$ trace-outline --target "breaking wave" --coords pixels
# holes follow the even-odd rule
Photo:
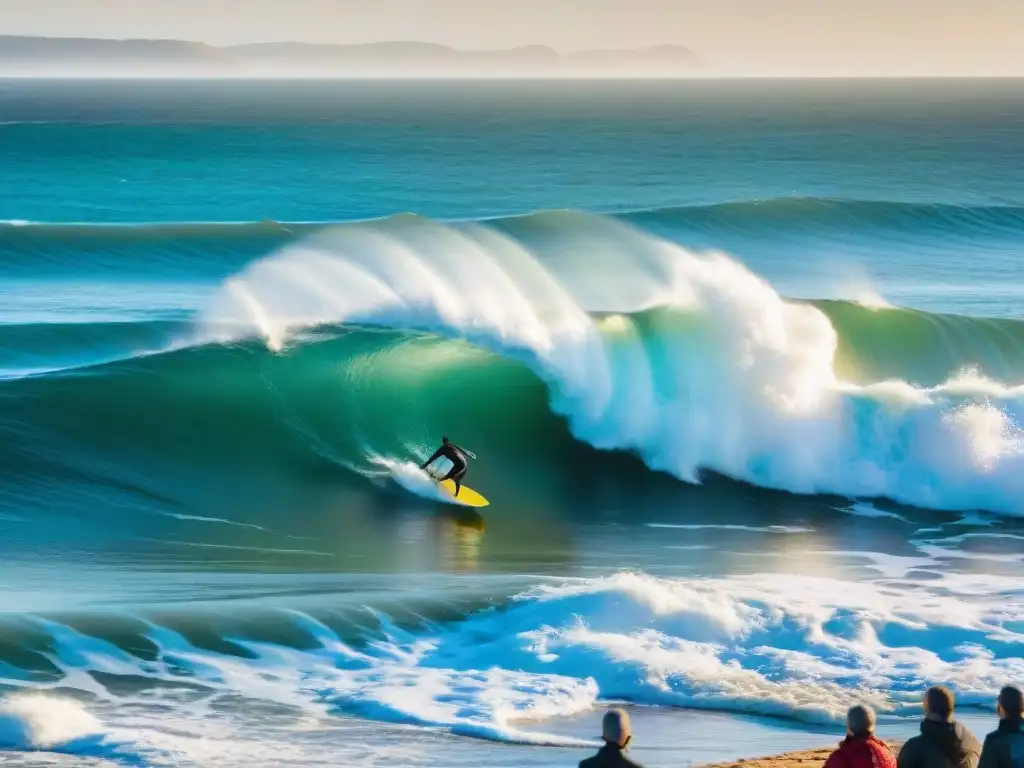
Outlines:
[[[1012,515],[1024,513],[1024,324],[833,301],[792,301],[736,260],[718,252],[695,253],[615,219],[563,212],[506,220],[498,227],[474,222],[443,224],[411,216],[334,227],[287,244],[222,281],[195,322],[9,325],[0,330],[0,368],[4,373],[5,452],[15,468],[26,453],[16,438],[26,430],[97,446],[145,443],[150,451],[199,456],[211,442],[234,453],[311,453],[371,478],[380,475],[380,458],[399,462],[423,457],[439,434],[451,433],[499,466],[538,450],[553,468],[594,460],[592,449],[633,453],[652,468],[693,484],[709,471],[763,487],[798,493],[877,497],[938,509],[982,509]]]

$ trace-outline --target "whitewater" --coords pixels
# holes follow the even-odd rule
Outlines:
[[[840,723],[851,695],[873,704],[885,716],[915,714],[921,687],[938,678],[958,687],[961,705],[989,705],[991,687],[1024,674],[1024,662],[1016,655],[1024,613],[1006,610],[1006,600],[1020,593],[983,576],[946,578],[912,589],[895,589],[881,580],[874,586],[818,577],[660,579],[633,572],[609,577],[551,581],[516,595],[502,606],[471,612],[457,620],[398,625],[380,611],[342,622],[338,613],[323,621],[297,609],[274,614],[276,641],[227,634],[228,649],[216,650],[192,643],[181,631],[153,621],[112,617],[98,636],[55,621],[36,621],[35,632],[46,639],[56,678],[50,684],[7,664],[3,683],[14,691],[0,710],[0,743],[9,749],[91,756],[156,764],[243,764],[271,759],[282,728],[293,734],[285,764],[321,763],[319,733],[341,735],[340,756],[417,765],[416,749],[380,748],[344,742],[362,721],[424,727],[427,741],[445,733],[522,745],[581,747],[594,743],[573,726],[573,718],[607,701],[788,717],[811,723]],[[939,562],[924,556],[894,566],[864,553],[848,553],[891,579],[902,567],[926,570]],[[118,677],[135,682],[111,691],[99,681]],[[253,732],[244,748],[232,735]]]

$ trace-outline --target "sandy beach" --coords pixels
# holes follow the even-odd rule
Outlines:
[[[707,766],[703,768],[807,768],[811,766],[822,765],[831,753],[837,747],[838,741],[829,745],[807,750],[789,752],[771,756],[738,760],[734,762],[721,763]],[[893,753],[897,754],[902,742],[886,741]]]

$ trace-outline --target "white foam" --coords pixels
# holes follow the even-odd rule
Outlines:
[[[893,305],[877,292],[870,289],[865,289],[855,294],[854,301],[864,307],[872,310],[893,309]]]
[[[953,536],[944,537],[937,540],[947,543],[960,543],[972,539],[1001,539],[1024,540],[1024,535],[1007,533],[985,532],[973,532],[971,533],[961,534]]]
[[[386,457],[373,456],[371,462],[386,469],[387,473],[398,485],[418,496],[435,501],[462,506],[462,502],[455,498],[438,484],[433,477],[413,462],[399,460]]]
[[[1009,554],[979,553],[956,549],[952,549],[925,542],[915,542],[915,546],[919,551],[936,560],[972,560],[1008,563],[1024,563],[1024,554]]]
[[[80,701],[50,693],[28,692],[15,692],[0,700],[0,750],[14,750],[22,752],[39,752],[60,753],[132,763],[143,762],[140,758],[144,751],[156,756],[156,751],[137,748],[126,733],[106,728]],[[81,676],[70,675],[68,679],[72,686]]]
[[[782,534],[812,533],[813,529],[801,526],[786,526],[782,525],[760,526],[751,526],[735,524],[682,524],[660,523],[647,523],[647,527],[665,529],[692,530],[706,530],[704,529],[771,533]]]
[[[930,557],[914,556],[902,556],[866,551],[823,551],[816,553],[825,558],[853,558],[866,561],[864,567],[878,571],[887,578],[900,579],[906,579],[913,571],[927,571],[936,565],[936,560]]]
[[[51,637],[53,663],[64,673],[60,686],[110,698],[87,671],[169,683],[186,683],[188,688],[142,687],[125,707],[110,710],[123,718],[110,733],[131,723],[138,743],[187,754],[207,747],[217,732],[234,729],[228,713],[258,711],[257,703],[275,707],[275,721],[308,720],[310,728],[345,715],[518,743],[579,744],[543,725],[546,720],[587,710],[605,700],[788,716],[814,722],[839,722],[852,698],[869,701],[882,711],[909,715],[917,710],[921,689],[937,680],[951,685],[965,701],[990,702],[1001,684],[1024,675],[1023,611],[1014,579],[983,575],[943,576],[916,584],[857,582],[794,575],[758,574],[717,579],[659,579],[635,572],[612,576],[545,584],[519,595],[503,608],[484,610],[452,623],[400,630],[379,614],[383,632],[355,646],[310,617],[292,611],[281,617],[311,638],[306,650],[230,637],[249,654],[247,658],[197,648],[177,633],[152,624],[146,636],[157,649],[156,659],[146,662],[108,643],[51,621],[40,625]],[[37,703],[17,711],[16,722],[31,735],[7,741],[42,746],[104,729],[76,709],[73,717],[50,717],[56,711]],[[224,699],[248,702],[234,710],[212,703]],[[3,681],[23,687],[34,685],[19,679]],[[217,748],[230,749],[230,738]]]
[[[966,514],[949,525],[964,526],[994,526],[997,522],[997,518],[987,515],[974,512]]]
[[[769,284],[724,254],[695,254],[613,220],[579,214],[553,214],[530,222],[551,229],[547,236],[520,241],[478,224],[442,225],[413,217],[342,227],[259,261],[229,280],[206,308],[203,322],[212,336],[247,329],[278,350],[295,333],[316,325],[352,322],[431,330],[470,341],[527,363],[550,385],[553,410],[566,416],[575,435],[599,448],[634,450],[652,467],[694,482],[705,468],[759,485],[802,493],[833,493],[855,498],[885,497],[917,506],[1024,514],[1024,388],[965,373],[931,388],[893,380],[860,385],[838,380],[834,366],[838,338],[826,315],[811,305],[785,301]],[[639,323],[629,313],[656,307],[672,308],[673,316]]]
[[[264,531],[269,530],[262,526],[220,518],[192,515],[180,513],[164,512],[160,512],[161,515],[183,521],[213,523],[253,529]]]
[[[12,695],[0,702],[0,743],[7,747],[25,750],[52,749],[86,737],[102,736],[103,730],[101,724],[79,702],[56,696],[29,693]]]
[[[892,518],[906,522],[906,518],[900,515],[894,513],[879,509],[873,505],[866,503],[857,503],[846,507],[834,508],[838,511],[852,515],[861,517],[878,518]]]

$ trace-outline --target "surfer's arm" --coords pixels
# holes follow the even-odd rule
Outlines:
[[[443,450],[439,449],[425,462],[421,465],[421,469],[425,469],[442,455],[442,451]]]
[[[458,451],[466,455],[475,460],[477,458],[475,454],[468,450],[460,446],[452,444]]]

